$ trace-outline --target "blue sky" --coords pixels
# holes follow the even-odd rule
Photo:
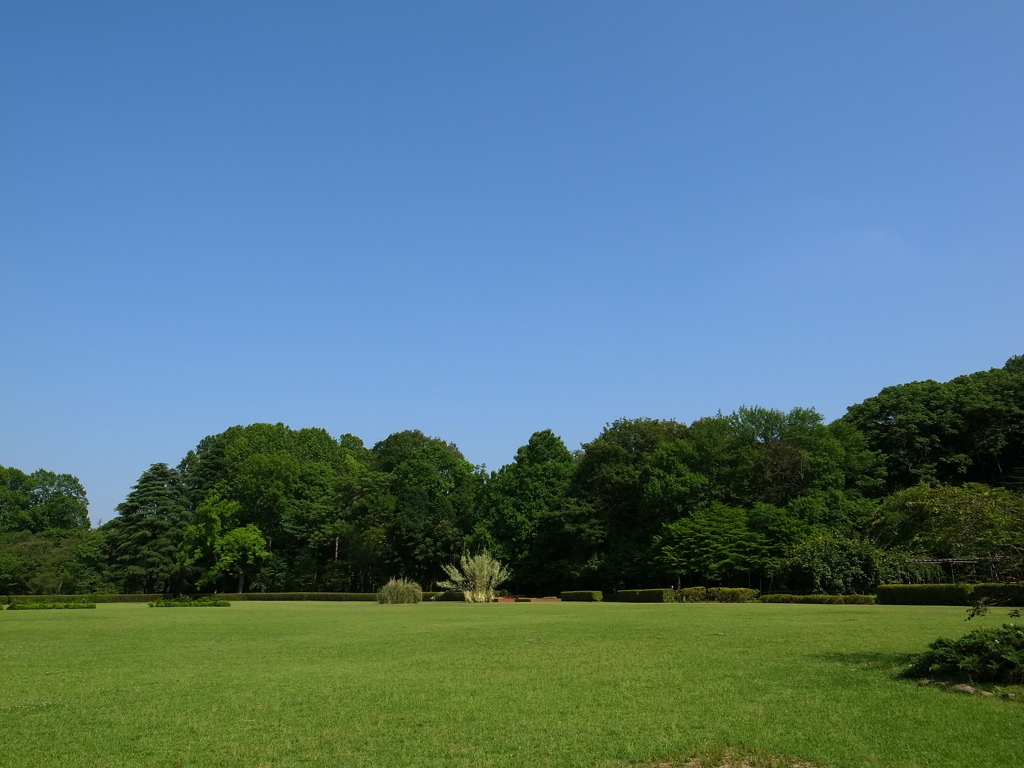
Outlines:
[[[6,350],[0,372],[0,465],[75,473],[89,492],[93,521],[105,520],[151,462],[176,463],[204,437],[236,424],[275,422],[359,435],[368,444],[410,427],[458,444],[470,461],[497,469],[537,430],[551,428],[575,449],[620,417],[693,419],[746,405],[816,408],[829,420],[888,385],[997,367],[1024,350],[1021,287],[1024,283],[1024,5],[1017,2],[325,2],[10,2],[0,5],[0,314]]]

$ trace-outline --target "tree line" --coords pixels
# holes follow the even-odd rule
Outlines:
[[[472,465],[452,443],[411,430],[396,433],[369,447],[350,433],[334,438],[323,429],[292,429],[282,424],[239,425],[205,438],[174,467],[158,462],[144,471],[108,524],[89,528],[85,491],[73,476],[0,467],[0,591],[9,593],[267,591],[372,591],[396,575],[430,587],[445,578],[443,567],[464,553],[488,550],[509,565],[512,590],[529,593],[657,586],[751,586],[765,590],[844,592],[868,591],[881,582],[966,578],[1001,580],[1024,577],[1024,357],[1017,356],[1001,367],[940,382],[926,381],[887,387],[829,424],[811,408],[783,412],[751,406],[686,423],[649,418],[621,419],[607,425],[597,437],[573,452],[550,430],[536,431],[509,464],[494,472]]]

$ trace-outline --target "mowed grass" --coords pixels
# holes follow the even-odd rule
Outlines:
[[[166,768],[325,766],[568,766],[615,768],[652,762],[665,755],[690,755],[708,743],[736,745],[846,767],[955,768],[1024,766],[1024,703],[957,693],[891,678],[905,653],[919,651],[939,635],[959,636],[979,623],[965,624],[963,608],[797,605],[490,604],[254,603],[239,602],[228,608],[154,610],[139,604],[102,604],[96,610],[0,613],[0,762],[5,768],[151,766]]]

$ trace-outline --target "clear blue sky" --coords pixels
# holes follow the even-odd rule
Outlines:
[[[997,367],[1024,350],[1024,4],[1017,2],[598,2],[102,2],[9,0],[0,5],[0,310],[4,351],[0,371],[0,464],[31,471],[40,467],[78,475],[90,495],[92,520],[106,520],[151,462],[176,463],[205,436],[239,423],[276,422],[357,434],[369,444],[411,427],[458,444],[470,461],[497,469],[537,430],[551,428],[575,449],[616,418],[645,416],[686,421],[745,405],[815,407],[829,420],[888,385]]]

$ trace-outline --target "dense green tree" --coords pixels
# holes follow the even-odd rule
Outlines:
[[[928,380],[886,387],[879,394],[849,408],[843,420],[861,432],[866,438],[870,448],[883,454],[888,476],[888,490],[896,491],[922,483],[962,484],[969,481],[1024,489],[1024,356],[1010,358],[1004,367],[962,376],[945,383]]]
[[[77,478],[69,474],[59,474],[43,469],[27,474],[15,468],[0,467],[0,531],[27,531],[33,533],[51,532],[57,534],[65,534],[71,531],[88,529],[89,525],[86,492]]]
[[[468,535],[476,528],[476,506],[484,479],[454,445],[413,430],[393,434],[373,447],[378,471],[384,472],[388,478],[387,492],[393,501],[385,526],[386,536],[385,565],[390,566],[394,574],[414,578],[424,585],[441,578],[441,566],[462,552]]]
[[[542,522],[566,508],[576,462],[562,440],[549,429],[533,433],[527,445],[519,447],[514,462],[503,467],[488,478],[481,506],[477,538],[499,558],[509,564],[514,584],[522,585],[538,585],[546,582],[551,574],[544,574],[547,555],[538,556],[546,547],[540,532]]]
[[[687,426],[674,421],[640,418],[619,420],[607,425],[596,439],[584,445],[575,480],[575,491],[582,503],[579,509],[597,523],[601,533],[590,538],[602,544],[588,553],[585,562],[597,564],[603,584],[607,586],[648,583],[658,570],[652,564],[651,542],[663,524],[678,515],[665,516],[663,509],[644,504],[644,489],[649,476],[652,456],[661,448],[685,437],[688,432]]]
[[[179,551],[187,523],[186,495],[180,481],[179,472],[159,462],[145,471],[124,502],[117,506],[118,515],[109,525],[109,535],[115,564],[120,569],[127,590],[153,593],[157,591],[169,592],[173,587],[182,587],[184,562]]]

